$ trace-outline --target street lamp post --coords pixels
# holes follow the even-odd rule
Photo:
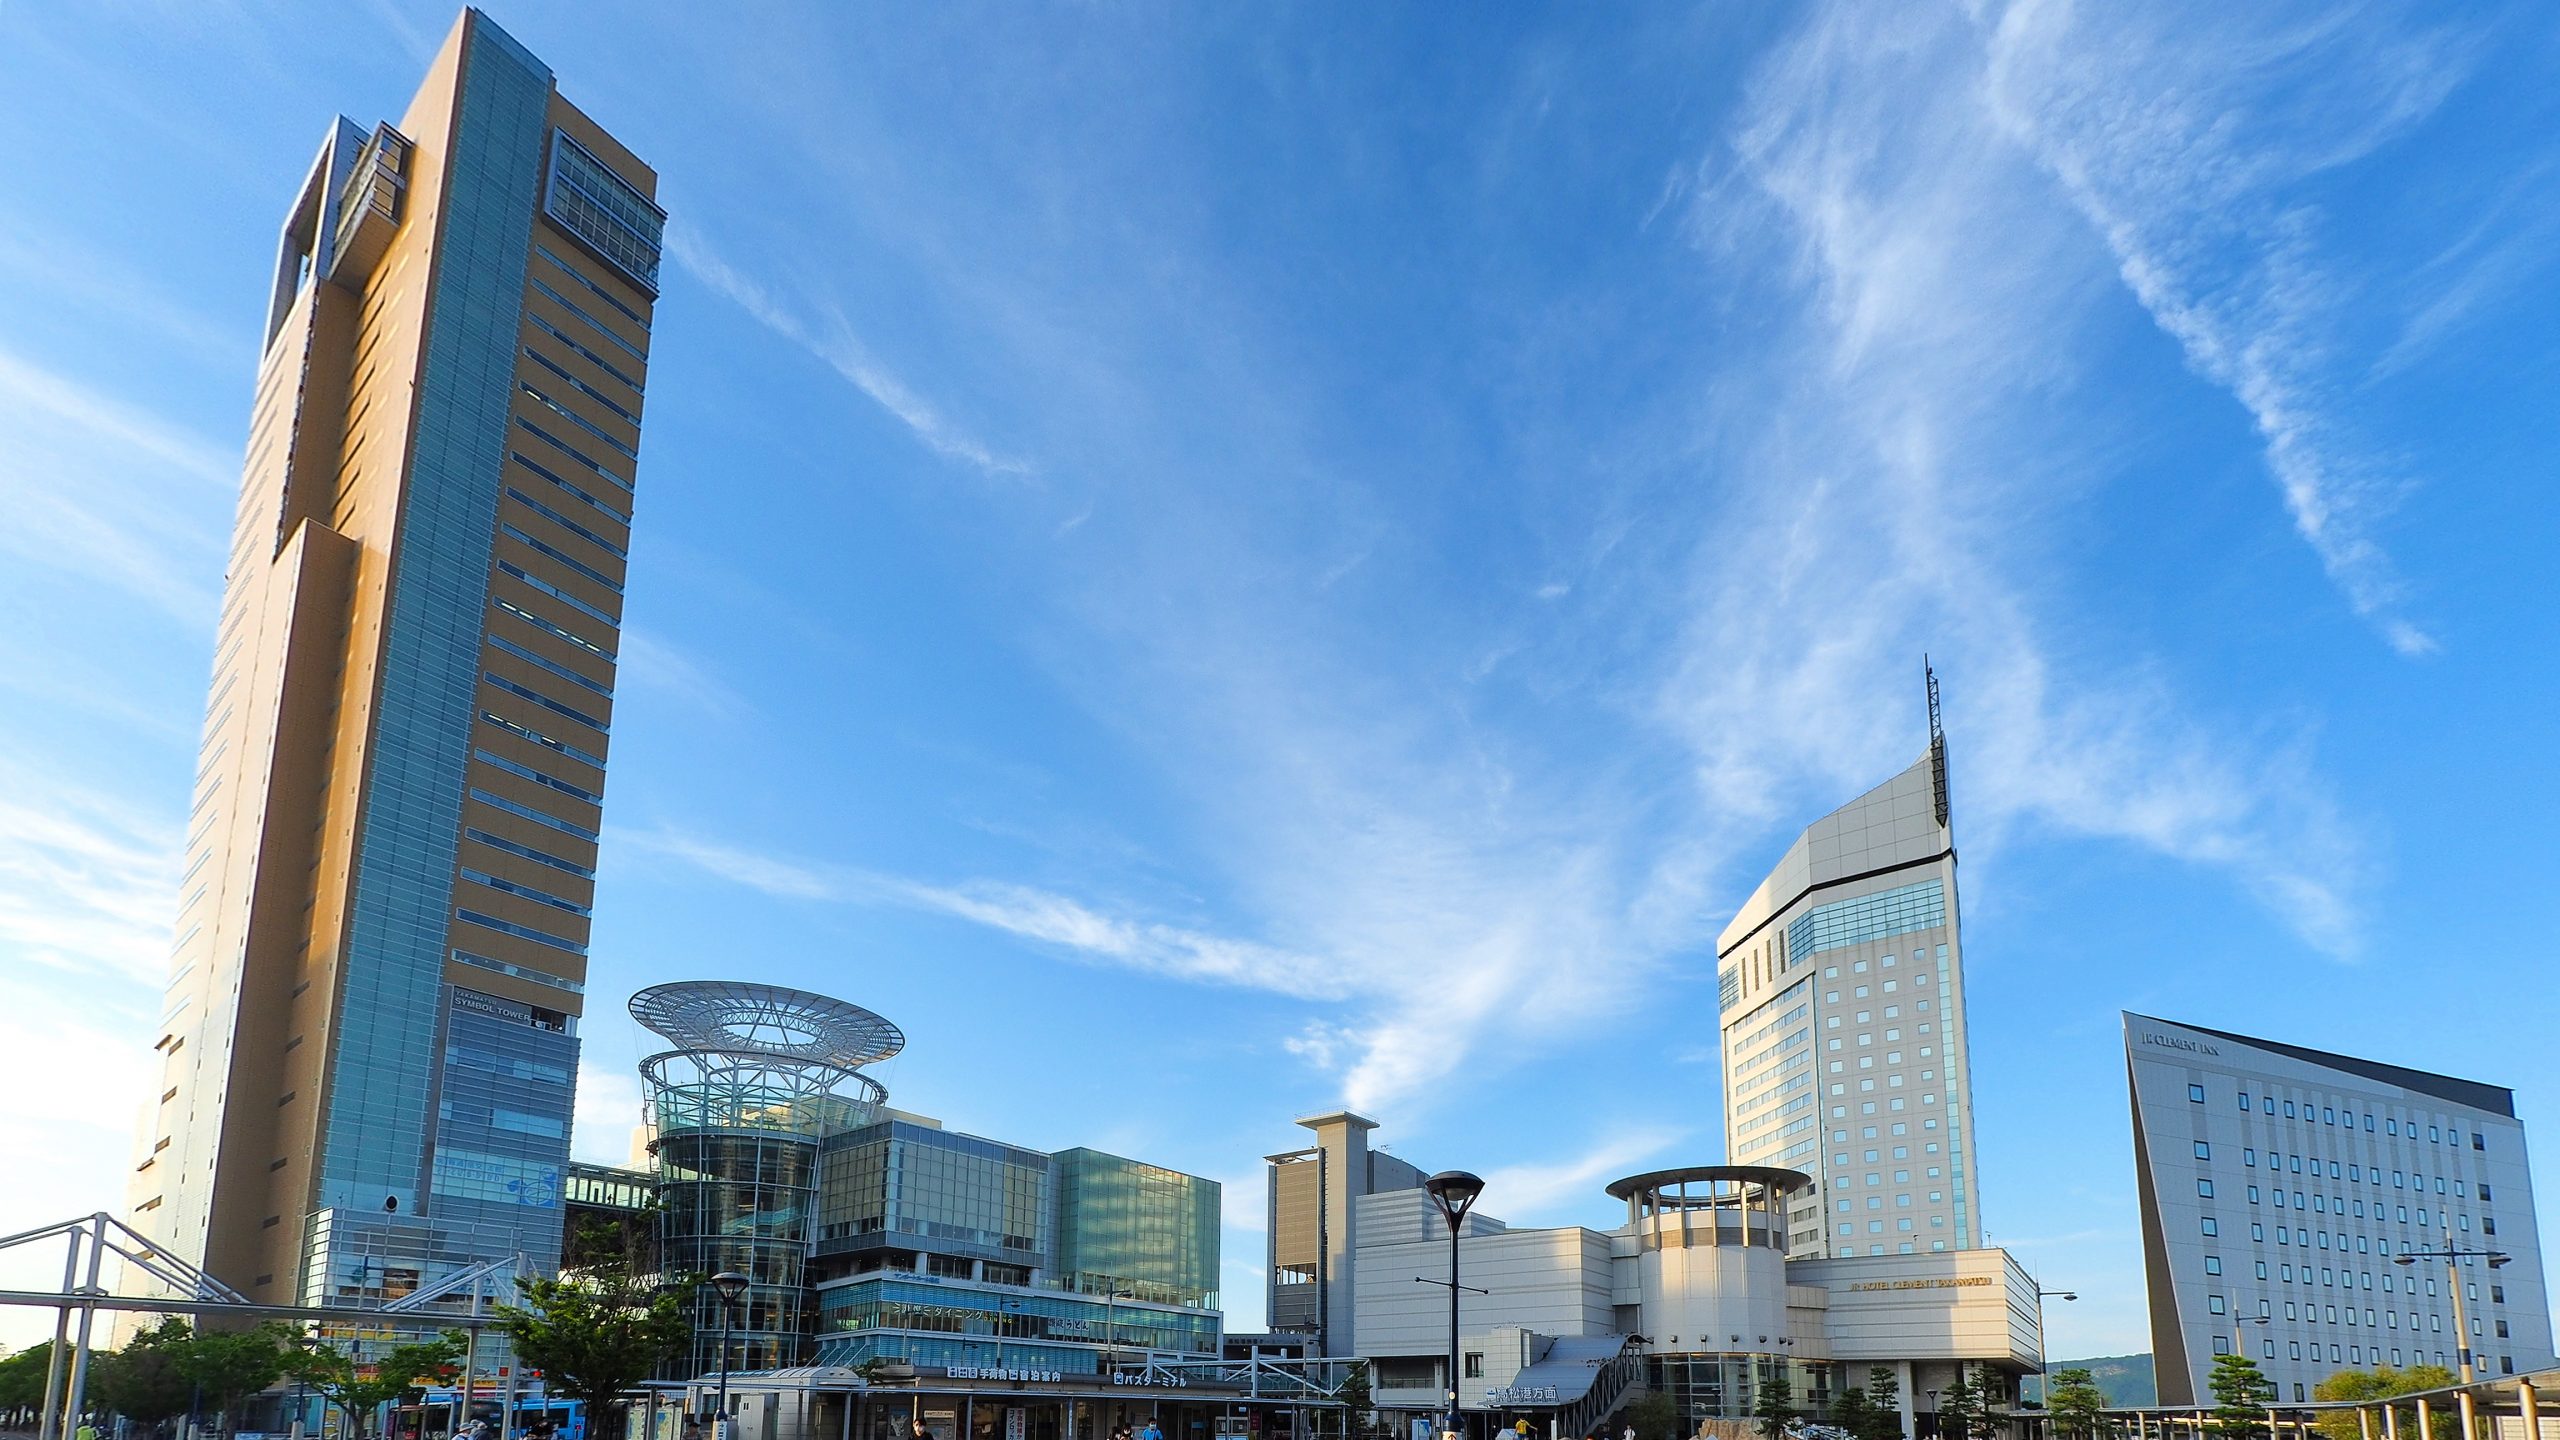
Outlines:
[[[2504,1267],[2512,1258],[2508,1253],[2486,1249],[2467,1249],[2454,1246],[2448,1226],[2445,1246],[2438,1250],[2404,1250],[2393,1258],[2396,1265],[2413,1266],[2419,1259],[2440,1259],[2445,1262],[2447,1282],[2452,1298],[2457,1331],[2459,1375],[2465,1387],[2457,1392],[2463,1440],[2475,1440],[2477,1432],[2473,1397],[2468,1387],[2475,1378],[2474,1361],[2458,1262],[2466,1258],[2484,1258],[2492,1270]]]
[[[2039,1285],[2036,1293],[2038,1328],[2037,1343],[2039,1348],[2038,1361],[2039,1399],[2050,1409],[2050,1388],[2049,1373],[2046,1367],[2046,1336],[2043,1301],[2049,1297],[2058,1298],[2066,1302],[2077,1302],[2076,1292],[2065,1290],[2046,1290]]]
[[[718,1364],[717,1397],[713,1440],[727,1440],[729,1356],[732,1339],[734,1308],[750,1283],[746,1275],[731,1270],[714,1274],[711,1281],[720,1304],[721,1318],[721,1340]]]
[[[1424,1189],[1447,1223],[1451,1246],[1448,1368],[1446,1393],[1447,1409],[1445,1432],[1454,1438],[1461,1426],[1459,1403],[1460,1384],[1459,1241],[1462,1222],[1484,1189],[1485,1181],[1472,1173],[1454,1170],[1437,1173],[1425,1182]]]

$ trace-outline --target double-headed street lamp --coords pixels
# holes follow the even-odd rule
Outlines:
[[[1449,1343],[1444,1433],[1455,1437],[1461,1426],[1459,1407],[1460,1361],[1459,1300],[1459,1238],[1463,1221],[1485,1187],[1485,1181],[1472,1173],[1452,1170],[1434,1174],[1424,1184],[1425,1191],[1448,1225],[1451,1251],[1450,1274]]]
[[[2508,1253],[2487,1249],[2467,1249],[2453,1246],[2448,1225],[2445,1247],[2433,1250],[2405,1250],[2392,1258],[2397,1266],[2414,1266],[2420,1259],[2441,1259],[2445,1262],[2447,1283],[2452,1296],[2457,1332],[2460,1381],[2467,1387],[2474,1379],[2474,1361],[2458,1262],[2470,1258],[2485,1259],[2492,1270],[2504,1267],[2512,1258]],[[2457,1392],[2463,1434],[2466,1438],[2476,1434],[2474,1403],[2469,1388]]]
[[[723,1271],[710,1278],[719,1302],[721,1315],[721,1339],[718,1366],[717,1405],[714,1423],[714,1440],[726,1440],[728,1413],[729,1352],[732,1341],[733,1311],[750,1283],[748,1276],[734,1271]]]

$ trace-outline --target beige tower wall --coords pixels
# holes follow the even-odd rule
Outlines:
[[[168,1015],[157,1043],[164,1071],[132,1187],[135,1218],[167,1246],[259,1299],[290,1300],[299,1280],[346,994],[344,965],[400,551],[446,241],[447,192],[472,27],[486,21],[466,13],[441,47],[395,129],[408,146],[404,174],[375,193],[399,212],[362,232],[368,264],[295,280],[294,266],[321,260],[359,128],[342,123],[292,212],[280,265],[281,308],[261,364],[217,648]],[[497,519],[549,549],[495,535],[494,555],[530,579],[491,572],[488,613],[456,617],[558,666],[529,663],[483,638],[485,672],[609,722],[610,704],[567,676],[612,686],[628,520],[594,512],[511,463],[488,484],[534,497],[587,532],[584,537],[501,492]],[[577,383],[520,354],[516,410],[564,436],[572,427],[521,392],[534,376],[555,402],[635,452],[652,300],[542,217],[537,199],[518,350],[538,350]],[[585,956],[450,920],[449,943],[555,983],[482,967],[447,966],[455,984],[572,1016],[580,1009]],[[582,762],[474,716],[472,745],[601,797],[604,734],[579,734]],[[582,908],[592,903],[592,880],[454,835],[459,866]],[[593,831],[601,828],[598,804],[473,759],[466,785]],[[464,805],[463,826],[561,856],[592,873],[594,843],[476,802]],[[467,908],[585,946],[588,918],[506,889],[478,887]],[[656,176],[554,92],[547,117],[646,195]],[[572,724],[537,701],[484,683],[479,709],[548,735]],[[588,300],[576,314],[534,286],[547,273],[551,291]],[[629,492],[590,484],[628,517]],[[418,1016],[422,1045],[433,1045],[435,1016]],[[557,597],[569,594],[613,622],[581,612]],[[578,387],[617,397],[621,415]],[[614,356],[611,375],[580,352]],[[581,637],[573,644],[524,616]],[[617,455],[627,485],[637,465]]]

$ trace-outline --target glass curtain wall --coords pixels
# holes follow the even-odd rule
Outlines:
[[[1214,1181],[1088,1149],[1073,1149],[1057,1153],[1058,1179],[1057,1268],[1067,1287],[1087,1294],[1214,1310],[1218,1301],[1220,1187]]]
[[[1832,1363],[1806,1362],[1770,1354],[1700,1353],[1648,1356],[1648,1384],[1671,1397],[1686,1418],[1688,1429],[1708,1420],[1749,1420],[1761,1385],[1783,1372],[1790,1384],[1791,1406],[1817,1421],[1827,1414],[1834,1392]]]

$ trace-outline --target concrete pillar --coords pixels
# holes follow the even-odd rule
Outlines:
[[[2416,1417],[2420,1440],[2433,1440],[2431,1421],[2431,1409],[2428,1401],[2420,1397],[2416,1402]]]
[[[2387,1404],[2383,1407],[2384,1435],[2386,1440],[2398,1440],[2396,1417],[2396,1408]]]
[[[1909,1361],[1897,1361],[1894,1366],[1898,1387],[1897,1401],[1902,1435],[1909,1436],[1916,1434],[1913,1366]],[[2539,1437],[2528,1437],[2528,1440],[2539,1440]]]
[[[2373,1433],[2370,1408],[2359,1406],[2356,1412],[2359,1428],[2359,1440],[2373,1440]]]
[[[2540,1415],[2537,1390],[2530,1378],[2518,1380],[2518,1387],[2524,1440],[2540,1440]]]

